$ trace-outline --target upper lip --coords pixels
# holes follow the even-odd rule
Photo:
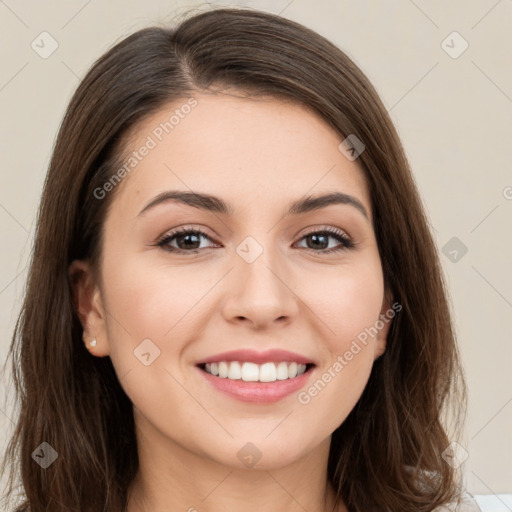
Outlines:
[[[272,349],[264,351],[257,351],[250,349],[241,349],[220,353],[203,359],[195,363],[198,365],[215,362],[228,361],[236,361],[253,362],[257,364],[262,364],[268,362],[293,362],[305,364],[314,364],[314,362],[309,358],[296,353],[281,349]]]

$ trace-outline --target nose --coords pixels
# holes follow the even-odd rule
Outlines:
[[[294,291],[294,280],[289,269],[284,262],[274,258],[270,258],[265,249],[262,254],[254,261],[250,263],[246,261],[237,254],[233,255],[235,259],[233,270],[230,274],[229,281],[226,285],[226,297],[223,303],[223,316],[229,322],[245,323],[253,329],[262,329],[278,324],[287,325],[299,312],[299,298]]]

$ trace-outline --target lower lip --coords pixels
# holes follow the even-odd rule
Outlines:
[[[206,380],[217,390],[241,401],[247,402],[266,403],[271,403],[276,402],[298,391],[304,386],[314,370],[314,366],[300,376],[284,380],[277,380],[273,382],[248,382],[241,380],[233,380],[212,375],[198,367],[196,367]]]

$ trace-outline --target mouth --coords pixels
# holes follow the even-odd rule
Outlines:
[[[316,365],[313,363],[302,363],[294,361],[283,361],[267,362],[260,364],[250,361],[218,361],[209,363],[201,363],[197,365],[201,370],[208,374],[217,378],[238,381],[268,383],[295,379],[310,371]]]
[[[229,397],[240,401],[267,404],[277,402],[296,393],[305,386],[312,377],[317,363],[305,355],[281,349],[271,349],[263,351],[259,351],[248,348],[244,348],[210,356],[195,363],[200,374],[212,388]]]

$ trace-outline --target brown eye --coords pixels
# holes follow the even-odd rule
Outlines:
[[[308,233],[300,240],[306,240],[306,248],[316,252],[329,253],[352,248],[356,246],[342,231],[335,229],[324,229],[322,230]],[[330,239],[338,241],[338,245],[330,245]]]
[[[212,240],[204,231],[196,229],[182,229],[167,234],[156,244],[160,247],[167,251],[179,253],[196,253],[203,249],[206,249],[210,247],[199,247],[202,239]],[[170,245],[175,242],[176,246]]]

